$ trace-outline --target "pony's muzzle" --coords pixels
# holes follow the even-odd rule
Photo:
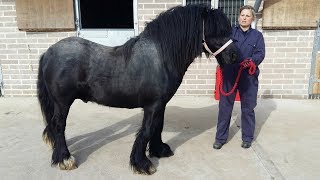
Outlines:
[[[238,55],[236,54],[238,53],[232,53],[231,57],[232,56],[231,58],[232,62],[232,63],[236,63]]]

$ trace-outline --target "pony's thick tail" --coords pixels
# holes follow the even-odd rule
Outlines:
[[[44,62],[43,64],[44,58],[44,54],[42,54],[40,58],[39,65],[38,73],[37,90],[37,95],[40,105],[42,113],[44,118],[44,122],[46,127],[43,132],[43,139],[49,146],[53,147],[54,141],[54,136],[51,129],[50,128],[50,121],[52,120],[54,112],[54,106],[52,98],[43,77],[43,69],[42,69]]]
[[[42,67],[43,66],[44,54],[42,54],[40,58],[39,65],[38,73],[37,90],[38,99],[40,104],[41,110],[44,117],[45,126],[46,124],[47,126],[50,122],[53,116],[54,109],[53,102],[49,93],[47,87],[46,83],[44,81]]]

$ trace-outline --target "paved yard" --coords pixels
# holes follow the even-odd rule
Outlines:
[[[169,103],[166,110],[163,140],[169,144],[175,153],[173,157],[160,159],[155,158],[151,159],[158,171],[152,176],[134,175],[129,166],[129,157],[136,132],[141,124],[142,114],[142,109],[119,109],[106,107],[91,103],[86,104],[80,101],[76,101],[71,108],[67,123],[66,137],[70,152],[76,157],[79,167],[72,171],[62,171],[55,167],[50,167],[51,152],[47,146],[43,143],[41,135],[44,128],[38,103],[36,98],[0,98],[0,169],[1,179],[131,179],[261,179],[320,179],[320,100],[289,100],[259,99],[256,114],[257,123],[256,132],[256,138],[252,148],[246,150],[240,147],[241,139],[239,104],[236,104],[232,118],[230,134],[228,143],[219,150],[212,149],[216,127],[218,107],[217,101],[208,97],[177,97],[173,98]]]

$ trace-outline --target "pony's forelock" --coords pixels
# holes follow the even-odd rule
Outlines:
[[[218,9],[214,9],[209,11],[205,23],[205,34],[206,36],[211,38],[222,37],[228,37],[231,35],[232,31],[230,20],[228,18],[222,11]]]

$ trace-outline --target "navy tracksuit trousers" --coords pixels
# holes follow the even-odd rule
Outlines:
[[[242,137],[242,141],[248,142],[252,142],[254,137],[255,123],[255,114],[254,109],[257,103],[258,81],[259,70],[257,67],[257,70],[253,76],[248,73],[248,69],[243,70],[239,81],[238,88],[240,96],[241,108],[241,121]],[[225,143],[227,141],[229,130],[230,122],[236,94],[236,90],[234,93],[229,96],[223,96],[220,91],[220,95],[219,110],[218,119],[216,137],[217,142]],[[239,65],[227,65],[222,69],[223,79],[223,88],[225,92],[229,92],[232,88],[235,82],[236,77],[239,69]]]

